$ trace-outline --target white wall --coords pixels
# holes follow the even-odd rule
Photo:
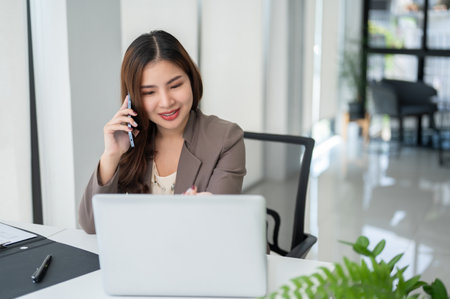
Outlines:
[[[264,27],[263,19],[264,9],[262,0],[250,0],[246,1],[234,0],[217,0],[215,1],[203,1],[202,18],[202,46],[201,50],[202,58],[201,70],[204,84],[204,95],[201,105],[203,111],[207,114],[213,114],[225,119],[238,123],[245,131],[264,131],[265,126],[264,111],[264,59],[263,55]],[[254,170],[249,172],[244,181],[244,188],[255,183],[261,176],[263,172],[263,156],[261,145],[257,143],[246,143],[246,160],[247,168]]]
[[[342,1],[338,0],[305,0],[305,12],[303,16],[305,17],[304,44],[304,68],[303,81],[304,85],[303,98],[303,129],[311,129],[317,121],[326,118],[333,118],[337,116],[338,100],[337,94],[338,90],[339,43],[339,29],[341,17],[341,11]],[[320,84],[314,90],[314,80]],[[314,36],[318,30],[320,31],[318,36]]]
[[[264,127],[263,112],[263,32],[263,0],[216,0],[214,1],[203,1],[202,24],[202,63],[201,67],[204,83],[204,97],[202,101],[202,109],[208,114],[214,114],[231,121],[238,123],[245,130],[261,131]]]
[[[36,90],[37,119],[39,142],[42,192],[44,224],[73,227],[75,223],[74,164],[73,148],[71,105],[68,52],[67,31],[66,2],[57,0],[37,0],[31,2],[34,59]]]
[[[0,117],[1,121],[0,140],[0,219],[14,221],[28,222],[32,221],[31,190],[31,162],[30,139],[28,65],[28,54],[26,8],[26,0],[0,0],[0,104]]]
[[[32,22],[39,143],[42,190],[44,224],[72,227],[76,227],[78,204],[82,193],[103,149],[103,126],[120,105],[119,78],[121,56],[120,47],[120,20],[119,1],[98,0],[94,1],[81,1],[40,0],[32,2]]]
[[[103,134],[103,126],[116,112],[122,101],[120,97],[120,70],[122,57],[121,50],[120,0],[77,0],[75,1],[67,1],[67,20],[70,86],[71,112],[71,126],[73,142],[74,176],[74,192],[75,200],[72,204],[77,212],[79,202],[89,179],[97,164],[99,158],[104,149]]]
[[[313,78],[314,70],[313,72],[314,63],[313,65],[314,55],[314,32],[316,28],[315,25],[315,0],[304,0],[304,12],[303,17],[305,18],[304,37],[304,48],[303,83],[303,107],[301,115],[302,123],[301,127],[306,131],[311,129],[313,122],[312,116],[313,94]]]
[[[330,118],[335,118],[338,106],[338,78],[339,56],[338,44],[339,38],[338,34],[339,30],[340,13],[341,0],[322,0],[323,2],[322,34],[321,65],[321,77],[320,108],[319,119]]]
[[[164,30],[175,36],[182,44],[188,52],[193,60],[197,62],[198,53],[197,52],[197,0],[120,0],[121,14],[122,55],[124,54],[130,43],[141,34],[149,32],[153,30]]]
[[[266,102],[265,131],[273,133],[288,133],[288,115],[288,85],[289,81],[288,74],[288,58],[289,34],[288,23],[289,19],[288,10],[288,0],[280,0],[276,1],[272,1],[270,9],[271,13],[270,19],[268,59],[266,94],[267,96]]]
[[[288,102],[288,118],[287,133],[297,135],[306,135],[307,128],[302,127],[302,113],[304,105],[303,91],[305,87],[305,77],[303,72],[305,57],[305,48],[305,1],[289,0],[287,9],[288,11],[288,79],[288,92],[287,96]]]

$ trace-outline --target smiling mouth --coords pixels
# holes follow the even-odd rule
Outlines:
[[[166,113],[161,113],[160,115],[168,117],[169,116],[171,116],[175,114],[178,110],[173,110],[173,111]]]
[[[180,109],[175,109],[177,110],[173,110],[166,113],[160,113],[159,115],[165,120],[172,120],[176,118],[178,116]]]

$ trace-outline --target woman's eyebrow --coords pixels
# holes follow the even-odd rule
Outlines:
[[[177,76],[176,76],[168,81],[166,84],[167,85],[168,85],[181,78],[182,76],[183,75],[179,75]],[[144,88],[154,88],[157,86],[155,85],[143,85],[142,84],[141,89]]]

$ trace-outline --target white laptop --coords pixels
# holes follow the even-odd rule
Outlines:
[[[256,195],[210,195],[204,196],[128,194],[100,194],[93,197],[94,215],[98,241],[101,272],[105,291],[111,295],[184,296],[251,297],[257,297],[266,295],[267,281],[266,233],[266,210],[264,197]]]

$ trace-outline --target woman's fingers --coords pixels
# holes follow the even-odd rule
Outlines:
[[[197,193],[197,188],[194,184],[193,186],[187,189],[183,194],[186,195],[196,195]]]
[[[193,186],[187,189],[183,194],[186,195],[194,195],[201,196],[212,195],[212,193],[210,192],[197,192],[197,188],[194,184]]]
[[[125,109],[121,109],[115,114],[113,118],[119,117],[122,116],[129,116],[127,115],[137,116],[137,114],[134,110],[126,108]]]
[[[120,109],[126,109],[128,105],[128,99],[129,95],[127,95],[124,100],[122,105]]]
[[[200,192],[195,194],[198,196],[202,196],[211,195],[213,194],[210,192]]]
[[[133,130],[133,128],[129,128],[126,124],[110,124],[106,126],[105,125],[104,131],[107,133],[113,133],[117,131],[121,131],[128,132]]]
[[[125,116],[121,116],[119,117],[114,118],[108,123],[113,124],[130,124],[135,127],[139,126],[138,125],[134,120],[133,118]]]

